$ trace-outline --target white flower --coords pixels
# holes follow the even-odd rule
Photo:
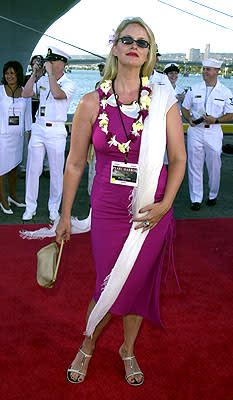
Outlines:
[[[139,135],[138,131],[142,131],[144,127],[142,119],[142,115],[139,119],[139,120],[132,124],[132,129],[131,133],[136,136],[140,136]]]
[[[103,132],[107,134],[108,132],[108,127],[109,119],[106,112],[104,112],[97,118],[100,120],[99,125],[101,128]]]
[[[147,110],[149,107],[151,102],[151,98],[147,95],[144,95],[140,97],[140,103],[141,107],[143,110]]]
[[[114,135],[108,142],[109,146],[111,147],[112,145],[118,148],[118,149],[121,153],[125,153],[129,151],[130,147],[131,140],[127,141],[129,142],[121,143],[116,140],[116,136]]]
[[[111,87],[111,82],[113,81],[109,80],[105,80],[100,86],[101,90],[105,93],[106,96],[109,91]]]
[[[108,142],[111,148],[112,145],[117,146],[118,146],[118,143],[116,139],[114,138],[117,136],[114,135]]]
[[[143,89],[141,92],[141,93],[140,97],[147,96],[149,95],[149,91],[147,89]]]
[[[104,110],[106,107],[107,103],[107,99],[105,98],[104,97],[101,101],[101,105],[103,108]]]
[[[142,86],[146,86],[149,82],[149,80],[147,76],[145,76],[141,78]]]
[[[100,123],[106,123],[110,120],[109,119],[106,112],[101,113],[98,118],[99,120],[100,118]]]

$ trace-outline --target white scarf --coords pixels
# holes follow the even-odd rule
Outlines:
[[[166,115],[169,107],[168,102],[169,93],[165,86],[158,85],[154,85],[152,93],[152,100],[149,109],[149,114],[144,122],[144,127],[142,135],[139,157],[139,180],[138,187],[133,190],[132,210],[134,217],[139,216],[138,211],[143,207],[154,202],[154,198],[163,162],[166,144]],[[106,279],[106,284],[98,301],[92,311],[87,322],[85,335],[92,337],[96,327],[109,310],[117,298],[132,269],[144,242],[150,230],[144,231],[134,229],[138,223],[133,222],[131,229],[118,258],[110,274]]]

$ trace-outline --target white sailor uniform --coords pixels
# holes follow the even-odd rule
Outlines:
[[[32,124],[32,130],[31,137],[28,148],[28,156],[26,172],[26,195],[25,199],[27,210],[31,213],[35,213],[37,206],[37,202],[39,186],[39,178],[42,172],[43,166],[43,159],[47,151],[50,173],[50,191],[48,205],[49,212],[57,212],[59,208],[61,200],[63,183],[64,154],[65,150],[67,132],[65,126],[69,106],[74,96],[76,88],[75,84],[64,74],[57,82],[66,95],[66,99],[54,99],[51,93],[48,76],[42,76],[34,86],[34,92],[39,90],[40,104],[36,116],[36,122]]]
[[[161,73],[154,70],[152,75],[151,75],[149,80],[151,84],[168,85],[169,88],[172,88],[172,86],[166,74]]]
[[[203,122],[194,127],[189,126],[187,133],[188,168],[189,186],[190,198],[192,203],[196,202],[201,203],[203,199],[203,173],[204,161],[206,163],[209,179],[209,199],[215,199],[218,195],[220,183],[221,155],[223,133],[220,124],[212,124],[208,125]],[[186,109],[191,111],[194,120],[199,118],[206,113],[218,119],[226,113],[233,113],[232,92],[218,81],[214,87],[207,87],[204,81],[201,83],[193,86],[187,93],[183,102],[182,106]]]

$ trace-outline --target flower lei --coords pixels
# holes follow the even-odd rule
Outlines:
[[[128,141],[124,143],[121,143],[116,140],[116,136],[109,132],[108,129],[109,119],[106,110],[107,104],[107,100],[109,96],[109,92],[112,86],[112,80],[105,80],[100,86],[100,88],[104,94],[103,98],[100,102],[100,106],[99,125],[101,129],[106,135],[106,140],[110,147],[113,146],[117,147],[120,152],[123,153],[129,152],[130,148],[130,143],[135,142],[138,136],[142,133],[144,126],[143,124],[145,119],[148,114],[148,110],[151,102],[151,89],[148,85],[149,81],[148,77],[142,77],[142,87],[139,101],[139,105],[140,109],[138,115],[136,119],[132,125],[132,129],[128,137]]]

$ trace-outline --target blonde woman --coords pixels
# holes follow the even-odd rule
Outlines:
[[[124,364],[126,381],[131,385],[136,386],[143,384],[144,376],[134,355],[135,342],[144,316],[156,324],[161,324],[159,313],[159,290],[163,259],[166,243],[171,240],[173,227],[172,204],[184,175],[186,159],[182,126],[175,97],[165,86],[150,86],[147,77],[151,75],[155,60],[155,42],[153,33],[143,20],[137,17],[123,20],[117,29],[106,64],[104,76],[99,89],[83,97],[74,116],[71,141],[71,147],[65,170],[64,181],[62,215],[56,230],[58,243],[63,235],[66,241],[70,239],[70,225],[71,207],[85,167],[89,143],[92,139],[96,154],[96,174],[91,194],[92,216],[91,230],[93,251],[97,276],[95,292],[90,302],[87,313],[86,335],[76,356],[67,372],[67,379],[74,384],[84,382],[90,360],[95,348],[97,339],[113,313],[123,317],[124,337],[119,352]],[[163,157],[166,144],[169,158],[168,177],[163,162]]]

